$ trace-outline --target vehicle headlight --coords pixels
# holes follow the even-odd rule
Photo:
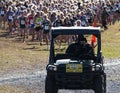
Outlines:
[[[101,71],[102,69],[102,68],[101,64],[94,64],[92,67],[92,71]]]
[[[98,71],[102,70],[102,69],[101,65],[97,64],[96,66],[95,64],[95,70]]]
[[[53,65],[48,65],[47,70],[53,71],[57,71],[57,67]]]

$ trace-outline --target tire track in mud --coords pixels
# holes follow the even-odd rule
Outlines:
[[[16,86],[21,85],[19,86],[24,86],[34,91],[34,93],[44,93],[44,88],[45,84],[44,83],[46,75],[46,71],[44,70],[40,71],[38,71],[26,73],[16,74],[10,75],[12,74],[5,75],[2,77],[0,77],[0,86],[5,85],[14,85]],[[104,64],[105,68],[105,72],[107,73],[107,93],[120,93],[120,76],[119,78],[120,74],[120,60],[118,60],[113,62],[107,63]],[[95,93],[91,90],[86,91],[84,90],[59,90],[59,93]]]

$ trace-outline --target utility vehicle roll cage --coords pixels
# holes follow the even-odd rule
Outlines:
[[[52,27],[51,30],[51,39],[50,48],[50,52],[49,63],[54,63],[54,39],[59,35],[81,35],[79,34],[88,35],[92,35],[96,36],[97,40],[97,46],[98,46],[96,59],[96,63],[101,63],[100,60],[102,55],[101,52],[101,32],[100,27]]]

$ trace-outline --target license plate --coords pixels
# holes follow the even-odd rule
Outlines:
[[[83,68],[82,64],[66,64],[66,72],[73,72],[82,73],[83,72]]]

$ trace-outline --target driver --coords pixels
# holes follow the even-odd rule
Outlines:
[[[70,45],[69,46],[66,51],[67,54],[70,54],[73,55],[74,57],[83,57],[86,58],[87,54],[88,56],[93,58],[94,57],[94,51],[90,44],[88,44],[86,38],[83,35],[80,35],[78,36],[77,41],[77,42]],[[85,56],[85,57],[84,56]]]

